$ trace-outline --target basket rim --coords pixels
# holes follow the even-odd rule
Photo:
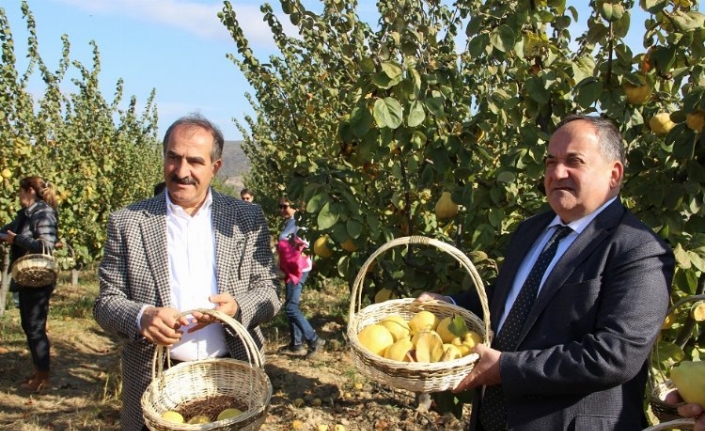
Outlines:
[[[657,431],[666,430],[684,427],[690,427],[687,429],[693,429],[695,424],[695,420],[691,418],[685,418],[683,419],[677,419],[665,422],[660,423],[644,429],[643,431]]]
[[[198,312],[212,316],[231,327],[244,344],[247,357],[247,361],[231,358],[209,358],[193,361],[186,361],[165,369],[164,363],[170,363],[169,346],[156,345],[153,357],[152,370],[152,379],[142,396],[141,401],[145,422],[155,422],[169,429],[206,430],[220,430],[247,421],[255,423],[266,414],[270,404],[273,390],[272,384],[264,368],[264,358],[262,353],[258,348],[254,340],[245,327],[235,319],[218,310],[199,308],[181,312],[177,318],[184,317]],[[259,376],[266,385],[266,394],[263,405],[248,404],[248,410],[237,417],[200,425],[192,424],[177,424],[166,421],[158,415],[153,415],[150,409],[144,408],[151,393],[158,392],[158,386],[168,375],[183,371],[182,368],[196,367],[205,363],[247,367],[255,375]]]
[[[491,342],[492,334],[490,328],[490,315],[487,296],[480,276],[471,260],[461,251],[454,246],[436,239],[423,236],[406,236],[393,239],[384,244],[371,254],[369,258],[365,261],[358,273],[354,281],[350,297],[348,327],[349,329],[356,313],[361,311],[362,289],[364,280],[368,269],[377,257],[386,251],[394,247],[404,245],[429,245],[440,249],[455,258],[469,274],[480,299],[481,304],[483,311],[483,321],[485,329],[484,339],[488,346]],[[461,307],[455,306],[459,309],[465,310]]]

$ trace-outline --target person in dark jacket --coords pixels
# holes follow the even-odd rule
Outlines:
[[[11,266],[21,257],[29,253],[53,252],[58,238],[58,220],[56,190],[54,185],[37,176],[31,176],[20,180],[19,199],[22,208],[12,222],[0,228],[0,239],[11,245],[10,258]],[[29,349],[31,354],[35,372],[26,378],[20,386],[20,390],[34,392],[48,388],[50,372],[50,344],[47,334],[46,327],[50,297],[55,287],[55,282],[39,287],[24,287],[13,279],[10,284],[10,290],[19,292],[19,305],[22,328],[26,335]]]
[[[524,431],[569,430],[639,431],[648,426],[643,404],[651,348],[661,329],[668,307],[675,262],[672,249],[622,203],[619,197],[625,161],[622,135],[610,120],[602,117],[571,115],[558,124],[546,147],[544,182],[546,198],[551,209],[521,222],[514,232],[496,280],[487,290],[491,330],[495,333],[490,345],[478,344],[474,348],[481,358],[454,391],[474,390],[477,396],[473,404],[469,431]],[[428,292],[419,296],[419,300],[434,299],[453,302],[481,314],[480,297],[472,292],[462,293],[451,298]]]

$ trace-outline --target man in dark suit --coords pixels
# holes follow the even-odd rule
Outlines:
[[[247,360],[246,346],[221,324],[210,325],[215,319],[197,312],[190,316],[180,317],[181,312],[198,308],[214,308],[239,320],[262,350],[264,340],[258,325],[272,318],[280,308],[279,294],[280,286],[270,246],[270,237],[261,208],[216,192],[209,187],[222,163],[223,136],[216,126],[201,116],[189,116],[177,120],[167,131],[164,138],[164,176],[167,192],[129,206],[110,215],[103,259],[99,267],[100,292],[94,306],[94,317],[103,328],[120,336],[125,344],[122,351],[123,401],[120,426],[126,431],[141,431],[144,425],[140,399],[151,380],[152,362],[156,345],[170,346],[171,358],[180,362],[213,357],[231,357]]]
[[[491,346],[479,345],[475,348],[481,359],[455,390],[478,389],[470,424],[472,431],[510,430],[515,431],[582,430],[638,431],[646,426],[643,401],[647,376],[647,357],[665,318],[674,268],[673,251],[621,203],[618,197],[624,170],[624,152],[620,133],[609,120],[598,117],[570,116],[561,122],[549,141],[545,165],[545,191],[551,211],[531,217],[519,225],[511,240],[495,284],[488,292],[492,331],[495,335]],[[452,298],[456,303],[481,314],[478,296],[466,293]],[[439,294],[423,293],[418,300],[438,299],[452,300]],[[554,241],[553,235],[559,231],[566,231]]]

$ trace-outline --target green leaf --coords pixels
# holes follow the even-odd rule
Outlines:
[[[391,80],[395,80],[401,78],[402,73],[402,69],[396,62],[390,61],[386,61],[381,63],[382,70]]]
[[[346,225],[347,231],[350,236],[351,237],[355,239],[359,238],[362,232],[362,224],[358,220],[351,218],[347,220],[347,224]]]
[[[679,10],[673,17],[674,26],[681,31],[688,31],[692,30],[701,29],[705,26],[705,15],[697,11],[690,11],[686,14],[682,14]]]
[[[533,77],[526,81],[526,89],[531,98],[536,101],[539,105],[543,105],[547,104],[550,99],[551,95],[549,91],[545,87],[543,80],[537,77]]]
[[[366,105],[358,105],[353,108],[350,120],[350,126],[354,135],[357,137],[361,137],[365,135],[372,127],[374,118],[373,117]]]
[[[490,42],[493,47],[498,50],[502,52],[507,52],[512,50],[514,46],[516,39],[516,34],[510,26],[502,24],[490,33]]]
[[[487,51],[490,44],[490,35],[484,33],[477,36],[473,37],[470,41],[468,45],[468,52],[471,58],[478,58],[483,56]]]
[[[403,114],[401,105],[397,100],[391,97],[387,97],[383,99],[378,99],[375,101],[373,113],[375,121],[376,121],[379,127],[386,127],[393,130],[398,128],[402,123]]]
[[[333,206],[330,202],[326,203],[318,214],[317,220],[318,228],[322,230],[328,229],[337,223],[339,218],[339,214],[335,206]]]
[[[330,202],[330,198],[329,194],[325,192],[321,192],[312,197],[308,202],[306,208],[306,212],[314,214],[319,212],[324,205]]]
[[[445,117],[444,108],[444,99],[441,97],[430,97],[425,100],[425,104],[430,113],[437,117],[441,118]]]
[[[422,102],[416,99],[411,105],[407,123],[409,127],[415,127],[423,123],[425,119],[425,112],[424,107]]]

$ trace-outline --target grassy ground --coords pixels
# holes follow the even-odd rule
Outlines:
[[[333,282],[304,290],[302,308],[320,335],[328,340],[325,353],[311,360],[277,354],[277,349],[288,342],[288,327],[285,315],[281,312],[263,328],[267,337],[265,370],[272,384],[273,391],[268,413],[262,431],[307,430],[383,431],[462,430],[467,424],[452,417],[417,408],[414,394],[403,390],[393,390],[365,377],[353,366],[344,336],[347,325],[349,298],[347,287]],[[28,395],[17,390],[20,380],[31,371],[31,364],[17,310],[9,302],[8,310],[0,320],[0,348],[7,350],[0,355],[0,430],[25,431],[119,431],[120,393],[119,343],[96,324],[92,317],[92,306],[98,287],[94,271],[86,271],[80,274],[78,286],[70,286],[69,273],[62,273],[59,285],[52,298],[49,321],[49,336],[52,343],[52,388],[45,393]]]

